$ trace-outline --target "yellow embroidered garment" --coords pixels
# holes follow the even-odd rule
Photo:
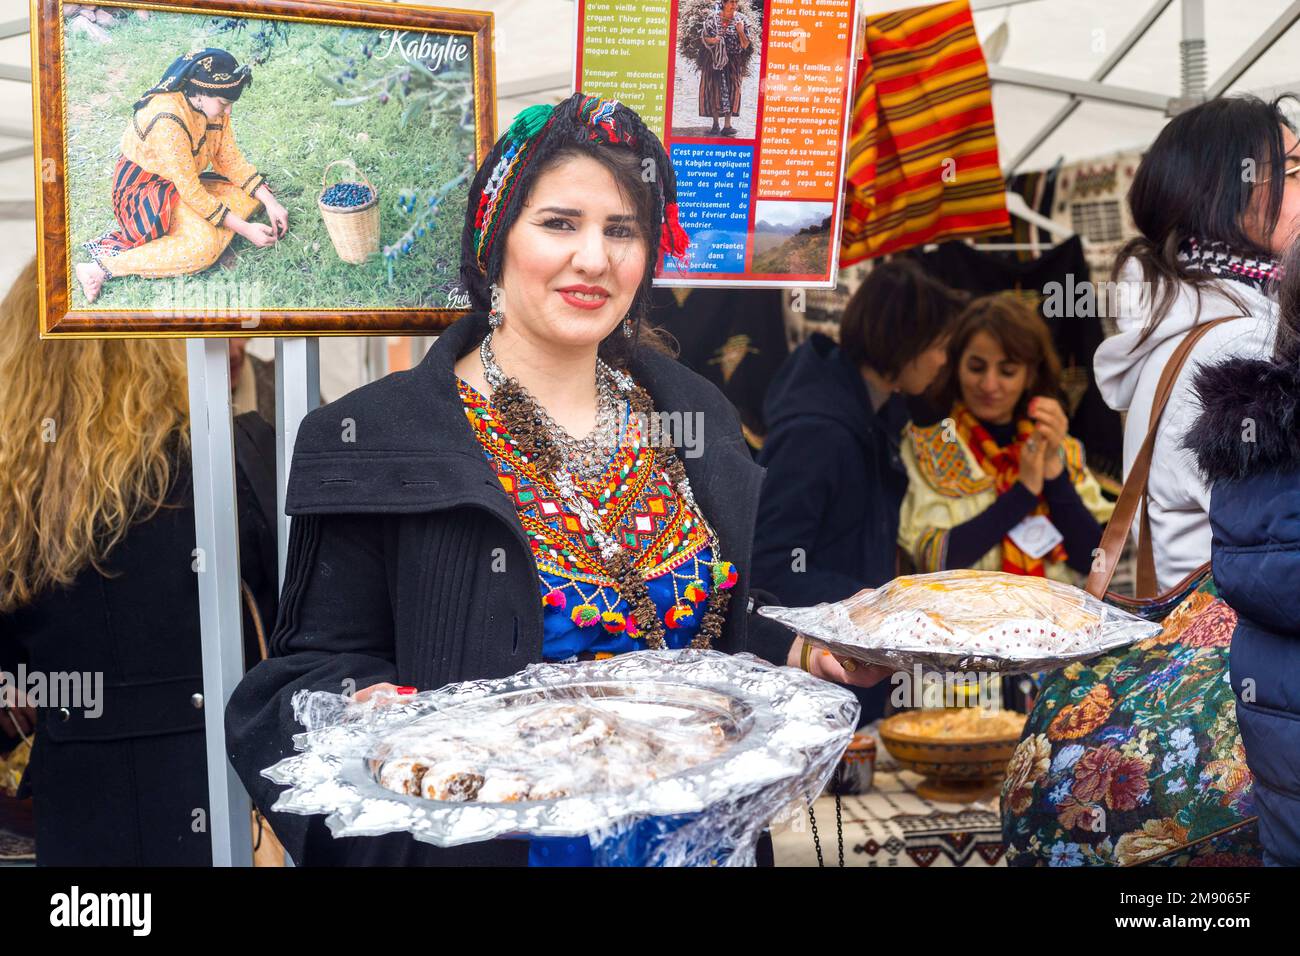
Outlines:
[[[111,276],[169,277],[196,273],[214,265],[235,235],[224,223],[230,210],[246,221],[262,206],[252,195],[266,180],[238,149],[229,118],[213,123],[180,92],[153,95],[133,116],[120,142],[122,154],[115,172],[113,202],[122,232],[109,232],[86,245],[91,257]],[[172,202],[163,200],[173,185]]]
[[[995,477],[986,473],[951,418],[927,427],[908,425],[901,451],[909,480],[908,491],[901,509],[898,544],[910,555],[919,572],[942,571],[947,532],[986,511],[998,497]],[[1082,445],[1069,435],[1062,445],[1067,473],[1084,506],[1100,524],[1109,520],[1114,504],[1103,497],[1098,481],[1086,467]],[[972,567],[977,570],[1003,571],[1002,545],[996,545]],[[1076,576],[1063,561],[1046,561],[1044,569],[1047,577],[1076,584]]]
[[[229,116],[217,122],[209,121],[204,113],[194,108],[182,93],[156,94],[135,114],[123,135],[120,146],[122,154],[147,171],[159,175],[175,184],[183,202],[214,226],[221,226],[229,205],[210,193],[198,177],[209,165],[241,192],[251,197],[265,179],[239,150]]]

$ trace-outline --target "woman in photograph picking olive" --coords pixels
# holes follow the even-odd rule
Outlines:
[[[208,48],[176,58],[158,83],[135,102],[133,116],[121,139],[121,154],[113,175],[112,204],[118,227],[85,245],[92,261],[76,265],[76,275],[88,302],[94,303],[107,279],[129,275],[156,279],[197,273],[215,264],[237,233],[259,248],[269,247],[288,234],[288,214],[267,186],[265,178],[238,148],[232,125],[232,106],[252,80],[252,70],[223,49]],[[249,221],[258,208],[265,208],[270,225]]]

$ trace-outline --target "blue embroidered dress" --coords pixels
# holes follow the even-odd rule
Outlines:
[[[469,423],[504,489],[514,503],[538,568],[539,597],[544,609],[543,657],[551,663],[604,657],[647,647],[641,628],[604,565],[598,544],[566,504],[551,475],[544,474],[521,453],[497,416],[491,401],[462,380],[458,389]],[[621,414],[619,445],[603,473],[590,481],[577,483],[578,491],[592,504],[604,529],[637,555],[633,566],[645,577],[650,597],[664,624],[664,641],[669,648],[687,647],[697,634],[710,595],[715,587],[729,588],[737,581],[734,566],[714,558],[707,526],[673,488],[664,470],[664,451],[651,445],[625,399]],[[533,840],[529,865],[590,865],[591,847],[586,840]]]

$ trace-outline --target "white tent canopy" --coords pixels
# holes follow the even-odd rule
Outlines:
[[[1142,146],[1150,142],[1165,120],[1167,100],[1183,91],[1180,42],[1187,35],[1204,37],[1205,87],[1210,93],[1250,91],[1266,95],[1300,87],[1300,2],[1284,0],[1110,0],[971,0],[978,33],[988,50],[994,82],[994,107],[1003,166],[1026,170]],[[504,128],[519,110],[533,102],[559,99],[568,94],[574,48],[574,5],[572,0],[483,0],[465,5],[494,12],[497,43],[498,128]],[[0,0],[0,87],[0,217],[8,239],[0,259],[0,282],[6,282],[35,249],[31,147],[30,53],[26,0]],[[1071,101],[1071,92],[1088,94],[1047,137],[1039,137]],[[875,14],[907,5],[906,0],[864,0],[864,10]]]

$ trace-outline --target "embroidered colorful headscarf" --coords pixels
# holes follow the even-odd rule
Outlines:
[[[239,66],[233,54],[219,48],[207,48],[184,54],[172,62],[156,85],[148,90],[134,105],[135,110],[142,108],[153,95],[180,91],[191,85],[201,92],[233,101],[239,98],[244,88],[252,83],[252,71],[248,65]]]
[[[520,112],[479,169],[471,188],[462,245],[461,275],[481,307],[488,301],[487,288],[499,275],[502,253],[500,240],[518,216],[520,205],[538,166],[538,158],[573,143],[625,146],[654,164],[655,174],[651,182],[660,226],[659,253],[683,260],[690,240],[679,223],[674,170],[661,142],[634,111],[614,100],[577,93],[557,106],[534,105]]]

